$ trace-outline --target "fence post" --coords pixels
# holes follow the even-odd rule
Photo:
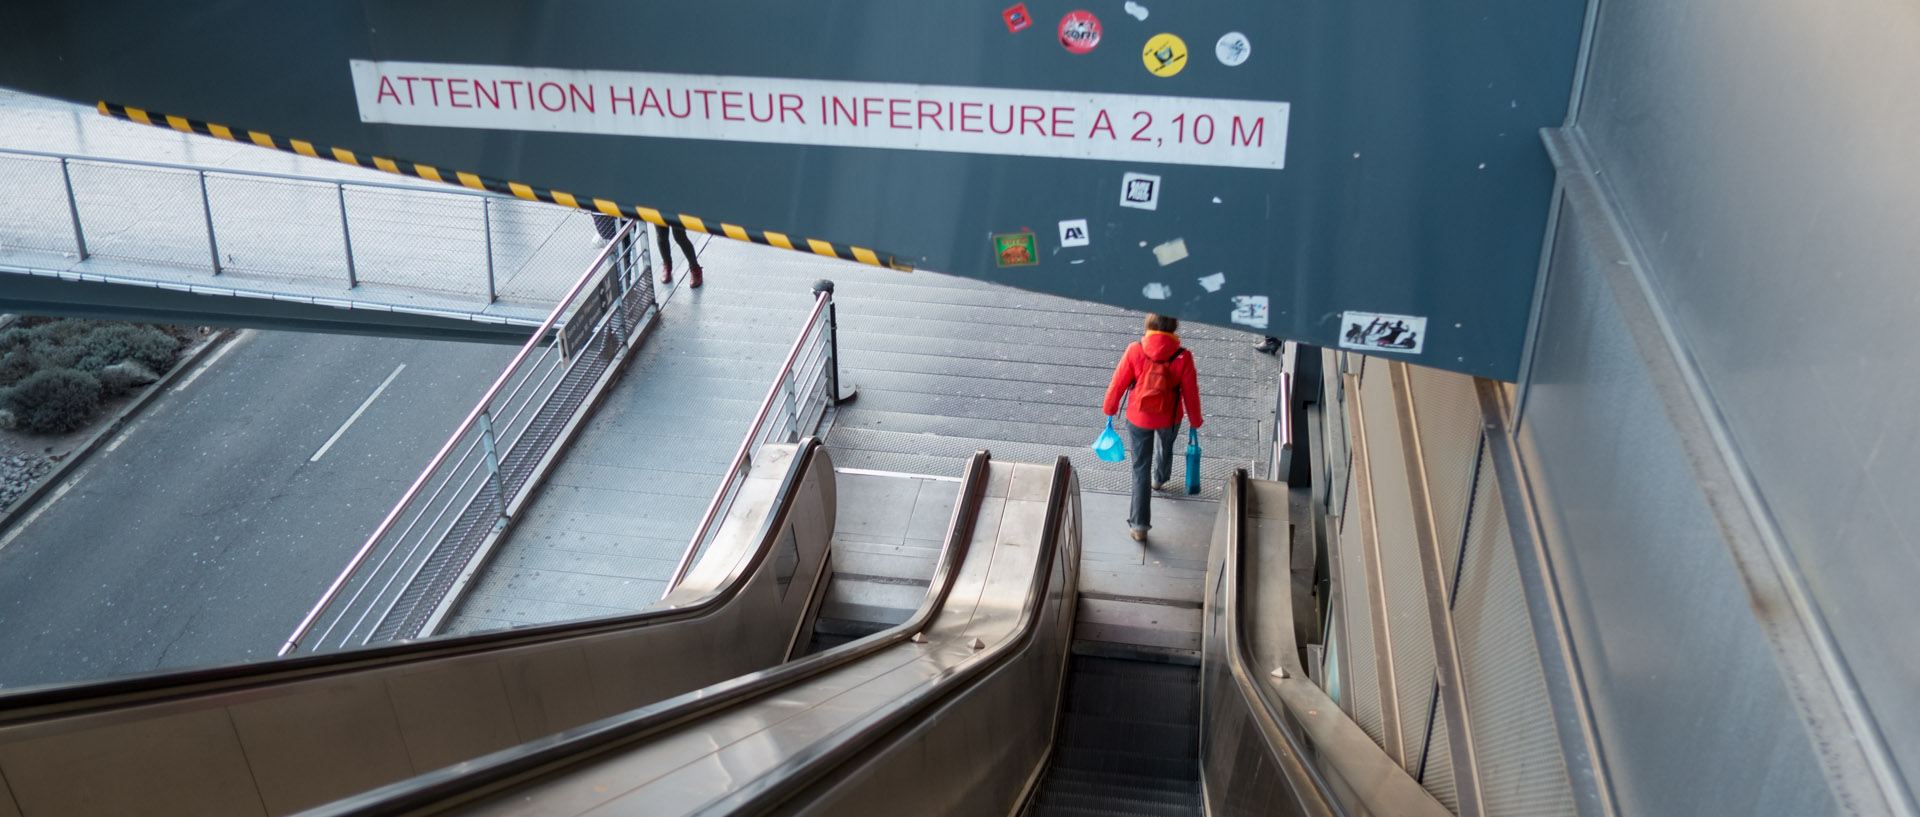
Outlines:
[[[482,197],[483,209],[483,229],[485,242],[489,298],[489,304],[497,302],[497,295],[495,285],[495,269],[491,238],[490,213],[490,197]]]
[[[222,272],[212,218],[205,171],[201,169],[198,173],[199,184],[202,195],[203,206],[213,274],[218,275]]]
[[[828,307],[828,335],[829,371],[831,390],[828,400],[830,406],[852,401],[857,395],[857,387],[847,383],[844,392],[841,379],[837,343],[837,303],[833,301],[834,283],[828,279],[819,279],[813,286],[813,291],[817,298],[824,292],[829,300]]]
[[[86,260],[89,255],[85,240],[70,173],[68,159],[64,157],[60,159],[73,230],[80,260]]]
[[[338,197],[340,217],[350,289],[358,287],[357,276],[344,196],[344,184],[336,183]]]
[[[504,482],[502,478],[496,443],[496,436],[491,420],[490,411],[483,410],[479,417],[483,451],[488,472],[488,480],[494,492],[495,510],[502,524],[506,518],[506,499]]]

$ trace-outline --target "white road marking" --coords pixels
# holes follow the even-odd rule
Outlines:
[[[0,538],[0,550],[4,550],[12,541],[28,528],[47,508],[51,507],[78,482],[78,474],[64,483],[49,496],[38,503],[38,507],[17,524],[13,528],[4,538]]]
[[[210,357],[171,390],[172,394],[179,394],[194,382],[218,361],[238,345],[240,341],[252,335],[254,330],[245,330],[232,340],[226,343]]]
[[[397,366],[380,385],[318,450],[310,458],[309,462],[317,462],[328,450],[384,391],[402,371],[406,368],[406,364],[402,363]]]

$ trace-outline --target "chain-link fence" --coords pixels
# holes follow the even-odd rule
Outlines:
[[[557,300],[598,247],[587,213],[457,188],[377,183],[0,149],[0,250],[67,254],[167,269],[336,288],[393,288],[482,305],[500,301],[549,304]]]

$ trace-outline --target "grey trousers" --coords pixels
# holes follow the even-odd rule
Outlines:
[[[1128,523],[1132,530],[1146,531],[1151,529],[1150,502],[1153,484],[1164,483],[1170,478],[1179,423],[1160,429],[1146,429],[1138,427],[1129,420],[1126,422],[1132,459],[1132,493]],[[1157,464],[1155,454],[1156,447],[1158,451]]]

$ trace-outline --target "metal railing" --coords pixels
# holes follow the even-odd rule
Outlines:
[[[837,324],[832,297],[832,281],[819,281],[813,290],[817,299],[798,337],[790,348],[745,437],[732,460],[691,541],[668,580],[663,598],[674,590],[712,538],[751,466],[751,452],[770,442],[792,442],[815,431],[829,409],[841,400],[837,353]]]
[[[523,347],[288,638],[279,654],[296,651],[318,627],[311,650],[342,648],[384,640],[414,637],[483,540],[509,523],[508,514],[540,462],[620,350],[630,346],[656,314],[644,225],[630,221],[600,254]]]
[[[82,261],[99,258],[219,276],[231,274],[352,289],[365,285],[390,286],[491,303],[500,300],[550,302],[560,294],[587,252],[587,214],[458,187],[339,179],[0,148],[0,250],[72,254]],[[578,247],[554,243],[565,233],[578,233]]]

